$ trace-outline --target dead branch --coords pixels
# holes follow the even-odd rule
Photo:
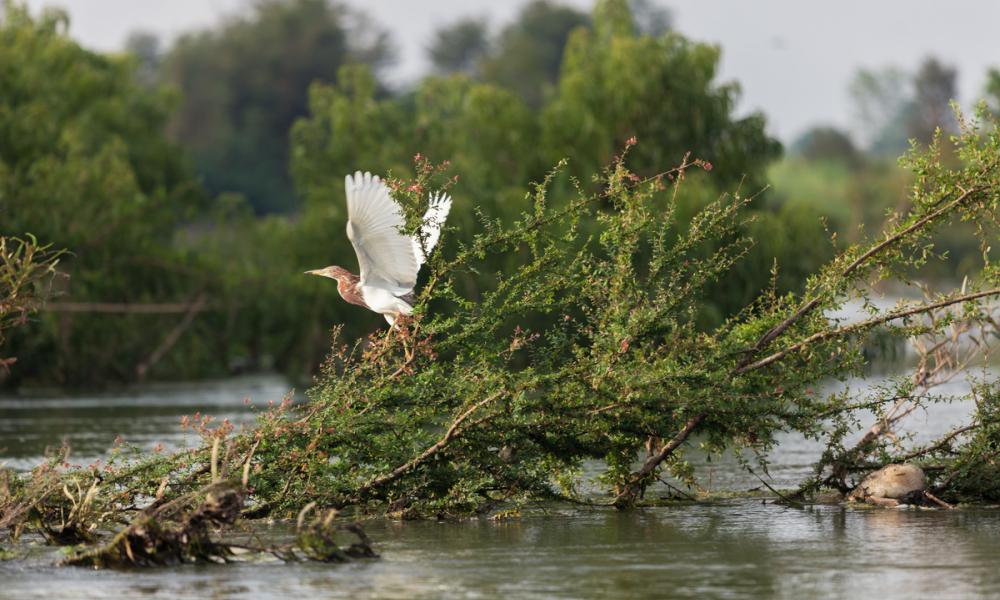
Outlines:
[[[139,381],[143,381],[150,368],[154,366],[176,343],[191,324],[198,313],[202,311],[206,303],[206,298],[204,294],[200,294],[190,306],[184,317],[167,335],[152,353],[136,367],[136,376]]]

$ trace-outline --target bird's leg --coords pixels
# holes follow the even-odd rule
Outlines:
[[[415,352],[415,348],[406,342],[410,336],[411,331],[409,327],[409,323],[410,319],[407,315],[397,314],[392,328],[398,328],[401,343],[403,348],[405,364],[409,364],[413,360]]]

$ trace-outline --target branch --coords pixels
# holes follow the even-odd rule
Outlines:
[[[136,367],[136,376],[139,381],[143,381],[149,371],[176,343],[194,320],[198,313],[203,310],[206,302],[205,294],[199,294],[196,300],[188,306],[189,308],[183,318],[168,334],[147,358]]]
[[[632,474],[624,488],[616,497],[612,504],[619,508],[625,508],[633,504],[646,478],[678,447],[683,444],[695,428],[708,416],[706,412],[689,419],[678,433],[655,455],[647,459],[640,470]],[[791,315],[761,336],[732,373],[735,375],[773,363],[795,350],[817,340],[808,338],[797,344],[762,360],[754,362],[753,358],[769,343],[780,336],[792,325],[819,305],[823,299],[822,295],[814,297],[802,305]],[[875,244],[841,271],[840,277],[848,276],[881,252],[943,215],[969,200],[980,188],[970,187],[953,200],[934,210],[902,230],[888,236],[881,242]],[[992,290],[988,292],[966,296],[941,304],[943,306],[983,296],[998,294],[1000,290]],[[820,336],[842,335],[850,332],[852,328],[843,328],[834,332],[821,332]],[[901,312],[885,317],[881,322],[909,316]],[[914,314],[934,309],[935,305],[925,305],[909,314]],[[873,326],[878,323],[867,322],[852,327],[856,330],[863,326]],[[989,165],[980,172],[985,172],[993,165]]]
[[[458,437],[470,428],[483,422],[485,418],[476,420],[466,427],[462,427],[463,422],[476,411],[487,404],[494,401],[503,395],[503,389],[482,400],[472,406],[455,419],[443,437],[437,442],[413,459],[384,475],[379,476],[358,488],[356,495],[358,497],[362,496],[369,491],[375,488],[381,487],[396,480],[422,464],[447,447],[449,443]]]
[[[678,433],[655,454],[649,457],[638,471],[631,474],[629,481],[614,499],[612,503],[616,508],[623,509],[633,505],[644,482],[669,455],[678,447],[685,442],[692,431],[708,416],[705,412],[690,418]]]
[[[899,458],[898,462],[906,462],[926,455],[946,447],[957,437],[963,434],[978,428],[978,424],[972,424],[955,429],[934,443],[918,448]]]
[[[870,259],[892,245],[968,200],[979,189],[974,186],[964,192],[954,200],[929,213],[906,228],[887,237],[881,242],[873,246],[841,271],[840,277],[847,277]],[[753,357],[765,346],[778,337],[792,325],[805,315],[813,310],[822,301],[822,296],[816,296],[804,304],[786,319],[765,333],[753,346],[744,360],[747,363],[751,362]]]
[[[976,293],[963,295],[931,304],[923,304],[904,310],[893,312],[846,327],[828,330],[816,333],[796,343],[755,362],[740,366],[732,373],[737,375],[769,365],[808,345],[828,339],[851,334],[860,331],[891,321],[927,312],[952,305],[994,295],[1000,295],[1000,287]]]

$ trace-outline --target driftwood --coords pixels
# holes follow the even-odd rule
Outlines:
[[[41,311],[61,314],[66,318],[70,314],[154,315],[184,314],[183,318],[163,339],[150,354],[135,367],[136,380],[143,381],[151,368],[165,356],[190,326],[199,313],[214,309],[204,294],[199,294],[192,302],[182,303],[123,303],[101,302],[50,302],[40,307]],[[65,323],[61,329],[67,330]]]
[[[335,524],[336,511],[326,511],[307,523],[303,517],[315,506],[311,505],[300,514],[297,538],[293,544],[249,545],[226,540],[223,535],[241,521],[247,494],[246,487],[236,482],[221,481],[162,505],[155,503],[143,511],[128,525],[117,533],[105,544],[76,552],[65,559],[65,565],[101,568],[151,567],[191,563],[230,562],[240,555],[269,554],[287,562],[296,561],[344,562],[354,559],[378,557],[368,537],[357,523]],[[353,534],[355,542],[342,547],[336,540],[336,534],[343,531]]]
[[[202,311],[206,304],[206,299],[204,294],[200,294],[197,298],[190,306],[184,317],[167,335],[152,353],[136,367],[136,376],[139,381],[143,381],[150,368],[156,364],[176,343],[191,324],[198,313]]]
[[[68,313],[134,314],[153,314],[157,315],[170,314],[179,314],[192,312],[200,312],[214,309],[200,298],[193,302],[185,303],[122,303],[100,302],[49,302],[38,309],[43,312]]]

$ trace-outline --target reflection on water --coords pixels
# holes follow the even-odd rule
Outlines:
[[[954,598],[1000,596],[1000,572],[995,568],[1000,530],[1000,511],[866,510],[827,506],[793,509],[742,500],[727,503],[647,509],[623,515],[610,510],[577,512],[498,523],[479,521],[460,523],[372,523],[366,526],[383,555],[383,560],[342,565],[270,563],[146,570],[141,572],[101,572],[51,567],[49,557],[0,565],[1,598],[42,598],[71,592],[73,597],[252,598],[321,597],[326,598],[659,598],[663,597],[896,598],[929,597]]]
[[[743,499],[709,504],[678,505],[620,514],[612,510],[554,510],[550,514],[497,523],[477,520],[458,523],[375,521],[365,526],[384,559],[343,565],[265,563],[109,572],[53,567],[59,551],[40,546],[21,546],[24,559],[0,563],[0,598],[286,598],[290,597],[483,598],[837,597],[929,597],[956,598],[1000,596],[1000,510],[968,509],[953,511],[862,509],[828,506],[794,509]],[[198,411],[241,423],[251,423],[253,415],[242,399],[249,396],[257,407],[281,398],[288,388],[282,380],[256,378],[187,386],[149,388],[130,394],[76,398],[0,399],[0,461],[19,469],[36,464],[46,446],[57,446],[64,437],[74,449],[74,462],[86,462],[107,452],[118,435],[144,448],[178,446],[196,441],[178,428],[180,416]],[[788,435],[772,458],[771,473],[778,486],[791,486],[804,476],[820,450],[815,442]],[[714,489],[743,489],[760,485],[725,457],[699,466]],[[952,403],[912,417],[924,437],[948,430],[966,415],[969,407]],[[859,392],[877,381],[850,382]],[[947,392],[962,393],[964,384],[957,381]],[[285,534],[284,527],[276,524],[274,533]]]
[[[198,442],[198,436],[180,428],[181,417],[199,412],[220,419],[227,418],[237,426],[253,424],[254,410],[266,406],[269,401],[278,402],[289,390],[288,384],[279,377],[247,377],[221,381],[149,386],[129,392],[75,397],[0,397],[0,465],[25,470],[37,465],[47,448],[58,448],[64,441],[71,447],[71,463],[87,464],[107,454],[118,438],[148,452],[159,446],[169,450]]]

